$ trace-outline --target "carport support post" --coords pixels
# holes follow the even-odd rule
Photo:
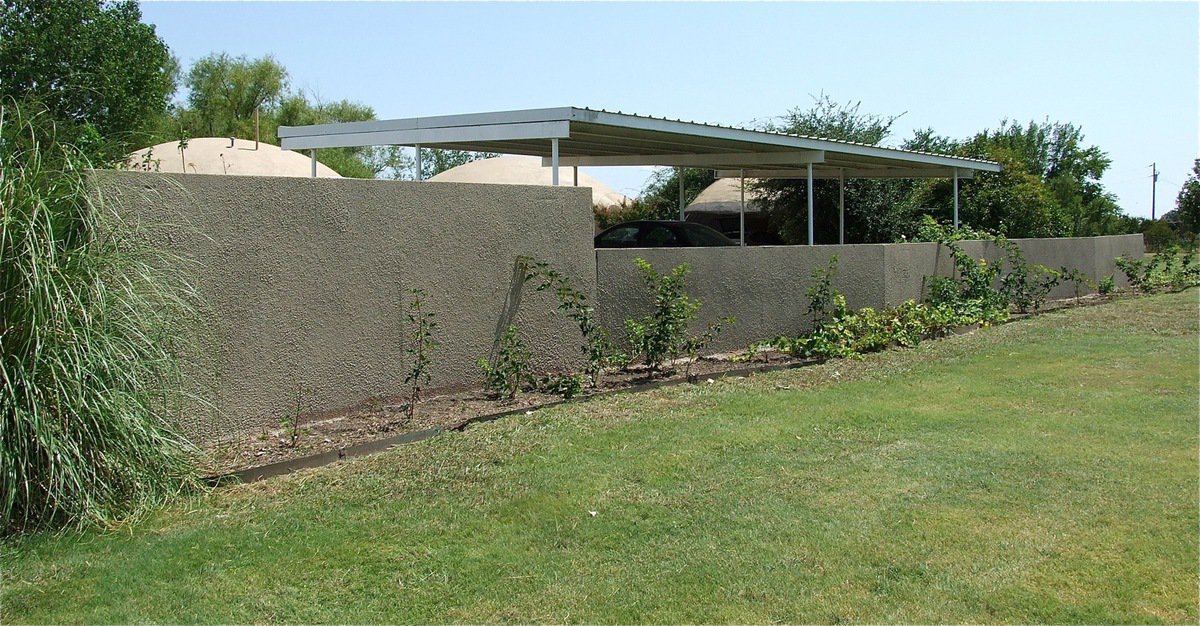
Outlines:
[[[839,169],[839,245],[845,245],[844,234],[844,214],[845,210],[844,197],[844,168]]]
[[[684,171],[682,167],[677,167],[676,172],[678,183],[679,201],[678,199],[679,215],[679,220],[682,221],[685,219],[685,215],[684,211],[685,207],[685,196],[684,175]]]
[[[744,169],[740,171],[740,198],[739,221],[739,243],[741,246],[745,246],[745,181]]]
[[[317,164],[316,149],[310,150],[311,171],[310,176],[314,178],[317,177]]]
[[[958,173],[957,168],[954,168],[953,185],[954,204],[953,207],[954,212],[953,217],[954,228],[959,229],[959,214]]]
[[[551,138],[551,152],[552,174],[552,186],[559,186],[559,163],[560,159],[559,154],[559,138]]]
[[[416,171],[415,180],[419,181],[423,180],[422,165],[422,150],[419,144],[415,146],[415,167]]]
[[[579,185],[579,170],[578,166],[573,166],[573,186],[578,187]]]
[[[813,166],[811,162],[807,164],[807,212],[808,246],[814,245],[814,226],[813,221],[814,217],[813,178]]]

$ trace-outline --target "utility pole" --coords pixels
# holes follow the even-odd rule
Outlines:
[[[1156,185],[1159,173],[1156,168],[1156,162],[1151,164],[1152,170],[1152,221],[1156,221]]]

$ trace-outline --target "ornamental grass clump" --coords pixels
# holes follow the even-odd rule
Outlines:
[[[178,277],[162,270],[164,258],[149,248],[141,234],[116,218],[88,183],[88,164],[74,147],[56,143],[45,116],[23,114],[15,105],[0,103],[0,382],[0,509],[5,534],[42,527],[115,522],[198,483],[191,463],[193,448],[174,425],[183,395],[180,377],[181,324],[189,310],[190,292]]]

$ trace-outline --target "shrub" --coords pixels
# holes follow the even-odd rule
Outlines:
[[[520,337],[519,329],[514,325],[509,325],[499,340],[494,361],[480,358],[479,365],[484,373],[484,388],[494,396],[513,399],[518,392],[534,385],[535,382],[529,368],[530,352]]]
[[[1098,283],[1097,288],[1098,292],[1102,295],[1109,295],[1115,292],[1116,288],[1114,276],[1110,274],[1104,278]]]
[[[25,116],[13,106],[0,106],[0,295],[0,376],[4,381],[0,406],[0,503],[5,533],[44,525],[114,522],[198,483],[190,458],[195,449],[176,429],[183,396],[179,361],[190,311],[188,285],[166,269],[175,261],[150,248],[143,233],[111,212],[100,195],[89,193],[87,163],[73,147],[55,143],[42,115]]]
[[[994,239],[998,246],[1006,252],[1006,259],[1009,269],[1000,276],[1000,291],[1010,306],[1015,306],[1020,313],[1038,312],[1044,304],[1050,292],[1060,282],[1060,276],[1056,271],[1041,265],[1028,263],[1019,247],[1005,238],[999,236]]]
[[[415,416],[416,406],[420,399],[422,389],[430,383],[431,377],[429,370],[430,354],[439,344],[432,336],[437,327],[436,314],[425,309],[425,291],[418,289],[409,289],[411,298],[406,314],[406,319],[410,328],[407,338],[408,344],[404,350],[409,360],[409,367],[403,383],[410,386],[409,398],[403,405],[404,414],[410,420]]]
[[[659,371],[666,360],[677,358],[687,339],[688,324],[696,315],[700,304],[686,296],[684,278],[689,270],[688,264],[679,264],[668,274],[659,275],[645,259],[638,258],[634,260],[642,275],[643,281],[653,295],[653,312],[640,320],[625,320],[628,341],[632,349],[631,358],[641,358],[653,371]]]
[[[1197,259],[1196,251],[1193,247],[1182,251],[1177,247],[1171,247],[1163,251],[1136,261],[1119,256],[1115,261],[1116,265],[1126,276],[1131,285],[1140,292],[1149,293],[1165,290],[1180,290],[1188,287],[1200,285],[1200,263]]]
[[[844,298],[833,286],[838,264],[838,257],[834,255],[829,258],[827,267],[814,269],[812,276],[814,283],[804,291],[810,301],[806,313],[811,317],[813,329],[819,328],[829,319],[834,319],[846,313],[846,306]]]
[[[1069,268],[1064,266],[1059,269],[1060,280],[1073,282],[1074,288],[1074,297],[1079,298],[1086,291],[1099,288],[1098,286],[1087,274],[1076,268]]]
[[[1001,269],[1000,265],[971,257],[954,240],[945,240],[940,243],[948,248],[954,262],[957,278],[933,277],[928,300],[932,305],[949,307],[956,315],[965,319],[977,319],[984,323],[1006,319],[1008,315],[1008,303],[1006,295],[993,287]]]
[[[628,362],[628,356],[620,352],[596,318],[595,309],[588,303],[587,294],[571,286],[570,278],[552,268],[548,263],[535,260],[529,257],[519,257],[518,262],[522,264],[525,281],[541,279],[535,290],[543,291],[553,288],[559,301],[558,310],[577,324],[584,342],[581,348],[586,360],[583,372],[593,388],[599,384],[600,377],[606,367],[624,365]]]

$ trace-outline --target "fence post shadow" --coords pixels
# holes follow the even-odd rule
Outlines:
[[[493,340],[489,354],[489,361],[494,361],[498,344],[503,334],[512,323],[518,312],[522,296],[525,281],[526,261],[519,256],[514,262],[509,289],[501,309],[494,332]]]

